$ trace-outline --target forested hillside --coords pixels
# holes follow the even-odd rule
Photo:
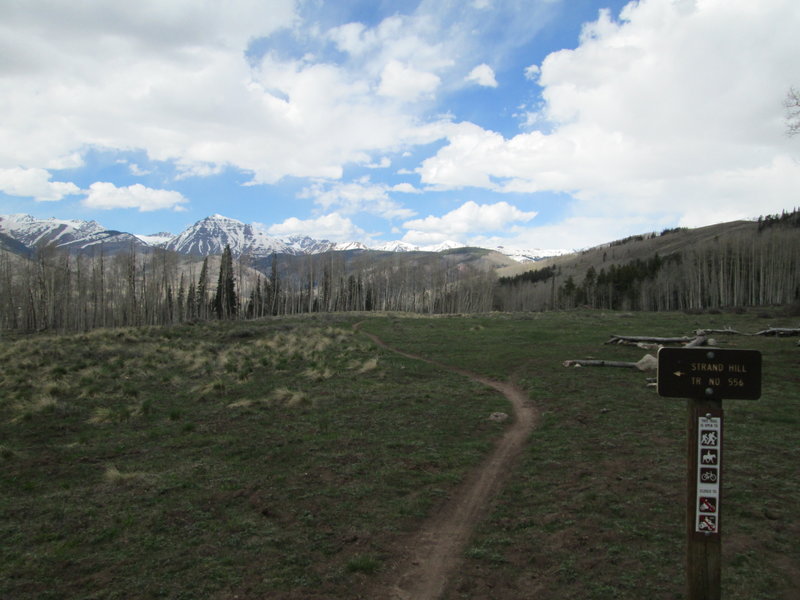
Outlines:
[[[100,248],[95,255],[76,255],[47,246],[39,247],[30,259],[0,248],[0,328],[8,330],[35,331],[39,330],[78,331],[102,327],[167,324],[213,319],[243,319],[296,313],[391,310],[433,314],[498,311],[535,311],[586,306],[605,309],[642,310],[678,310],[786,304],[800,302],[800,211],[748,221],[741,221],[692,230],[678,229],[628,238],[579,253],[541,261],[538,269],[497,277],[501,269],[509,269],[509,260],[489,250],[464,248],[441,253],[413,252],[400,254],[371,251],[332,252],[302,257],[275,255],[266,260],[234,259],[227,250],[222,257],[190,258],[165,250],[144,254],[133,248],[107,257]]]
[[[800,211],[762,218],[755,222],[736,222],[693,230],[673,229],[654,234],[632,237],[574,255],[544,261],[539,269],[498,279],[496,308],[509,311],[536,310],[582,306],[609,309],[636,310],[678,310],[789,304],[800,300]]]

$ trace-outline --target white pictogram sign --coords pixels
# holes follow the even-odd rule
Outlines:
[[[695,531],[704,533],[713,534],[719,533],[719,510],[721,455],[721,417],[710,417],[700,416],[698,423],[698,440],[696,473],[697,479],[697,488],[695,526]]]

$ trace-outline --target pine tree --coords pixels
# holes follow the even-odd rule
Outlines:
[[[208,267],[208,258],[205,256],[202,266],[197,287],[197,292],[196,296],[197,308],[196,314],[199,319],[204,320],[208,318],[207,309]]]
[[[226,245],[221,259],[217,290],[214,299],[213,305],[219,319],[230,319],[235,318],[237,311],[237,299],[236,295],[232,257],[231,251],[229,245]]]

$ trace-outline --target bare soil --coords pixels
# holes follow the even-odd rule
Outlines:
[[[401,542],[395,561],[389,564],[372,589],[372,596],[397,600],[435,600],[443,595],[449,582],[461,563],[464,551],[473,531],[510,475],[515,461],[520,454],[537,423],[538,412],[525,392],[513,384],[489,379],[471,372],[390,347],[375,335],[363,332],[378,345],[408,358],[419,360],[465,376],[503,393],[513,406],[514,419],[506,432],[483,463],[466,478],[448,500],[422,525],[421,529]]]

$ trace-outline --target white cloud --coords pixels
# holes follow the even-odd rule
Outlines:
[[[89,208],[106,209],[135,208],[141,212],[145,212],[165,209],[177,211],[186,210],[180,205],[189,202],[183,195],[175,191],[152,189],[139,184],[135,184],[127,187],[116,187],[113,183],[103,182],[95,182],[90,186],[88,196],[81,202]]]
[[[287,237],[295,235],[306,235],[318,239],[327,239],[333,241],[352,241],[366,238],[367,234],[349,219],[334,212],[314,219],[302,220],[294,217],[290,218],[279,224],[272,225],[266,229],[269,234],[280,237]]]
[[[386,184],[372,183],[366,176],[356,181],[347,183],[338,182],[328,183],[316,183],[301,191],[300,198],[312,198],[316,205],[327,211],[334,209],[343,214],[367,213],[377,215],[386,219],[403,218],[409,218],[417,213],[407,208],[389,198],[390,189]],[[405,187],[397,191],[406,191]]]
[[[440,217],[430,216],[420,219],[407,221],[403,225],[408,231],[402,240],[417,244],[430,244],[456,238],[463,240],[467,237],[481,233],[505,231],[513,228],[513,224],[528,222],[536,216],[537,212],[525,212],[505,202],[480,205],[472,201],[467,201],[458,208]]]
[[[387,168],[391,166],[391,160],[387,157],[383,156],[379,162],[374,162],[364,165],[364,167],[372,169],[382,169]]]
[[[533,131],[508,138],[465,122],[449,129],[448,143],[418,168],[423,183],[440,188],[478,187],[501,191],[551,191],[569,193],[579,200],[574,210],[601,219],[612,214],[669,216],[673,222],[707,224],[734,215],[756,215],[786,207],[793,190],[800,189],[800,170],[793,141],[785,136],[782,101],[790,84],[786,74],[796,72],[796,33],[800,28],[800,5],[790,0],[775,0],[753,4],[747,0],[679,2],[645,0],[627,5],[618,22],[606,11],[584,28],[578,48],[551,53],[541,64],[538,80],[545,101],[540,113],[526,116],[528,125],[545,125],[546,131]]]
[[[571,215],[557,223],[521,229],[513,234],[486,244],[488,246],[503,245],[508,248],[527,249],[547,249],[580,250],[606,243],[612,240],[624,238],[631,235],[645,233],[652,229],[660,230],[674,225],[665,220],[656,228],[652,228],[654,221],[650,218],[645,218],[640,215],[617,214],[608,216],[588,215]]]
[[[39,166],[73,163],[75,153],[92,146],[107,148],[143,148],[156,159],[192,158],[194,143],[206,141],[210,132],[223,133],[218,126],[242,108],[247,70],[242,53],[252,36],[265,35],[294,21],[293,0],[274,0],[267,11],[258,0],[238,1],[235,11],[213,0],[164,2],[145,0],[138,3],[48,3],[46,11],[37,3],[16,3],[4,7],[0,28],[0,46],[4,58],[0,73],[0,166],[12,164]]]
[[[420,189],[415,188],[412,184],[408,183],[395,184],[395,185],[391,187],[391,191],[396,192],[405,193],[418,194],[422,193]]]
[[[354,22],[325,30],[317,23],[318,4],[284,0],[239,0],[233,7],[211,0],[143,0],[137,3],[93,2],[72,5],[17,2],[4,7],[0,30],[0,167],[65,168],[80,166],[87,150],[142,150],[150,160],[174,162],[182,178],[219,174],[229,166],[252,174],[254,183],[273,183],[286,176],[340,179],[347,164],[374,164],[371,157],[441,140],[448,118],[427,112],[441,90],[463,87],[466,66],[497,58],[527,40],[546,24],[551,2],[498,2],[488,12],[486,2],[463,6],[457,3],[421,2],[411,14],[395,14],[372,26]],[[502,24],[504,35],[498,39],[493,32]],[[269,38],[279,29],[285,36]],[[330,52],[332,42],[340,52]]]
[[[524,72],[525,78],[531,80],[536,81],[540,73],[540,69],[538,65],[533,64],[525,68]]]
[[[488,64],[483,63],[472,69],[465,79],[469,82],[472,82],[485,87],[498,87],[498,83],[495,77],[495,74],[492,68]]]
[[[17,167],[8,169],[0,169],[0,191],[13,196],[31,197],[38,201],[58,201],[69,195],[80,194],[80,188],[71,182],[56,182],[50,181],[51,175],[48,171],[38,168],[25,169]]]
[[[446,241],[452,241],[459,245],[467,245],[460,240],[455,240],[438,231],[424,231],[411,229],[405,232],[400,241],[416,246],[423,247],[429,246],[431,247]]]
[[[251,173],[256,183],[272,183],[286,176],[340,178],[347,163],[370,164],[374,154],[433,141],[442,135],[435,121],[421,120],[392,99],[374,94],[380,83],[380,71],[361,71],[359,61],[338,64],[309,56],[296,60],[277,53],[249,57],[244,54],[250,41],[296,23],[292,0],[275,0],[266,10],[261,2],[240,2],[232,10],[216,3],[146,2],[131,9],[118,3],[91,3],[45,11],[22,2],[5,9],[0,24],[0,49],[5,57],[0,68],[0,167],[79,166],[81,153],[91,149],[143,149],[150,160],[174,162],[182,178],[217,174],[231,166]],[[399,73],[393,82],[388,72],[385,91],[404,97],[433,90],[433,79],[409,62],[409,70]],[[401,48],[404,37],[388,28],[384,36],[397,56],[419,50],[420,45]],[[434,51],[423,46],[419,61]],[[380,51],[385,65],[391,57]],[[440,66],[446,62],[441,56],[434,63]]]
[[[140,167],[135,163],[130,163],[129,168],[132,174],[136,176],[142,176],[147,175],[151,173],[151,171],[144,169]]]
[[[441,82],[440,78],[433,73],[417,70],[412,67],[404,65],[396,60],[391,60],[382,71],[378,94],[409,102],[414,101],[426,96],[431,96]]]

